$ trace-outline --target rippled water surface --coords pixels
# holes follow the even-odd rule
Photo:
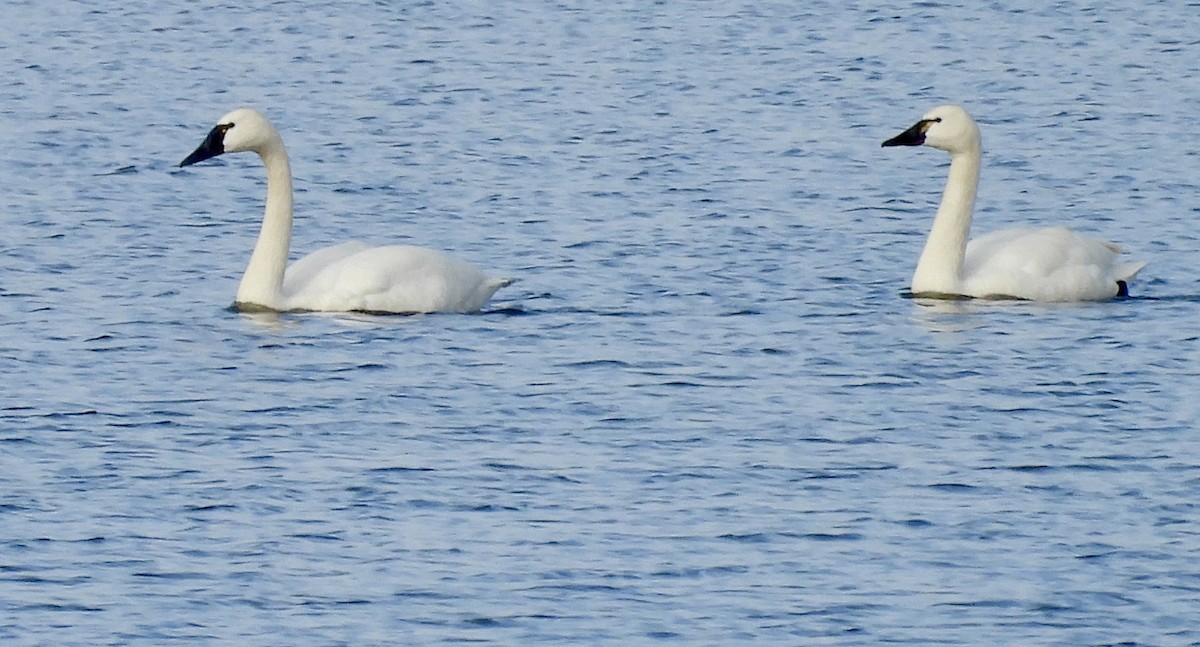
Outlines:
[[[1200,442],[1197,257],[1200,13],[1177,4],[975,3],[344,3],[76,2],[10,2],[0,9],[0,178],[0,640],[11,645],[242,644],[337,645],[451,644],[1200,645]],[[257,159],[244,155],[177,169],[219,116],[243,103],[266,111],[285,135],[297,180],[295,254],[354,237],[435,246],[517,281],[477,316],[242,315],[229,308],[260,220],[264,181]],[[1019,223],[1062,223],[1119,242],[1149,263],[1127,300],[1075,306],[911,300],[904,293],[944,181],[945,156],[929,149],[880,149],[879,144],[943,101],[965,103],[982,123],[986,153],[975,231]]]

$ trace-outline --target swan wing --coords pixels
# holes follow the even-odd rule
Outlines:
[[[344,243],[320,249],[305,256],[288,266],[285,272],[284,281],[284,294],[293,294],[299,291],[301,287],[312,282],[315,277],[326,269],[345,259],[372,247],[360,241],[349,241]]]
[[[325,311],[358,311],[404,313],[451,312],[473,312],[479,310],[496,291],[509,282],[491,278],[470,264],[438,251],[418,247],[397,245],[372,247],[357,243],[349,243],[317,251],[295,263],[296,272],[289,271],[289,281],[284,281],[289,309]]]
[[[1128,281],[1144,264],[1121,265],[1115,262],[1120,249],[1114,244],[1086,237],[1063,227],[1041,229],[1010,229],[993,232],[970,241],[967,246],[962,273],[964,285],[971,296],[984,297],[1009,297],[1042,301],[1108,300],[1119,293],[1118,281]]]

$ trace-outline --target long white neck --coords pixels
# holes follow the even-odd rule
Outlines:
[[[256,244],[239,286],[236,299],[237,304],[258,306],[279,310],[283,304],[282,284],[289,253],[293,219],[293,204],[292,179],[288,157],[282,141],[277,138],[274,142],[259,153],[267,170],[267,194],[264,217]]]
[[[977,146],[972,149],[952,154],[949,173],[945,189],[929,235],[912,279],[911,287],[912,293],[960,294],[961,274],[969,233],[981,167],[981,152]]]

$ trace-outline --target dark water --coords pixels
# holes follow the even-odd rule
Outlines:
[[[1200,17],[1173,2],[1098,9],[1076,4],[633,3],[275,4],[23,2],[0,9],[0,178],[0,394],[0,640],[15,645],[287,644],[292,645],[498,644],[1200,645],[1198,336],[1196,51]],[[442,248],[517,282],[477,316],[241,315],[228,310],[260,219],[263,176],[245,155],[186,171],[175,168],[221,114],[242,103],[260,107],[284,132],[297,178],[297,253],[353,237]],[[878,144],[944,100],[965,103],[981,121],[987,151],[975,231],[1019,223],[1064,223],[1120,243],[1150,263],[1128,300],[1075,306],[919,301],[903,296],[941,187],[946,161],[936,151],[881,150]]]

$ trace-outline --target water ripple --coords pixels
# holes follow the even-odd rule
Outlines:
[[[20,18],[0,23],[11,72],[0,86],[4,231],[0,249],[0,601],[4,644],[331,644],[911,644],[1198,644],[1197,449],[1197,297],[1194,158],[1193,25],[1167,2],[1081,10],[1067,5],[643,4],[564,5],[419,3],[239,5],[130,2],[20,3]],[[214,119],[236,104],[255,104],[282,125],[296,173],[295,253],[353,237],[439,247],[518,280],[477,316],[237,314],[230,305],[260,221],[263,181],[256,161],[234,156],[201,173],[176,168]],[[966,101],[982,121],[988,151],[976,229],[1055,220],[1114,239],[1151,263],[1128,300],[1064,306],[913,299],[905,289],[935,208],[945,161],[927,152],[894,157],[877,146],[933,103]]]

